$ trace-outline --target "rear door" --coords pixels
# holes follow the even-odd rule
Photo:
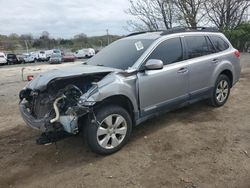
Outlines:
[[[210,79],[212,75],[213,69],[213,64],[216,64],[218,60],[212,55],[215,51],[215,50],[209,39],[205,36],[186,36],[184,37],[186,52],[186,58],[189,65],[189,92],[191,99],[193,99],[207,95],[211,92]]]
[[[160,70],[148,70],[138,73],[139,95],[141,112],[142,116],[145,115],[151,114],[163,108],[170,108],[180,103],[186,102],[188,98],[188,68],[184,62],[183,64],[183,50],[181,41],[179,37],[176,38],[168,39],[159,44],[156,48],[150,55],[145,62],[150,59],[155,59],[162,60],[164,64],[164,68]]]

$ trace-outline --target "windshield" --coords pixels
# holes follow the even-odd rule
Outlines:
[[[119,40],[113,43],[102,50],[96,55],[87,61],[87,64],[91,65],[95,65],[109,67],[121,69],[125,70],[134,65],[134,64],[139,58],[153,42],[155,40],[149,39],[143,39],[139,40],[133,39],[126,39],[124,40]]]
[[[61,55],[59,54],[53,54],[52,53],[51,58],[61,58]]]
[[[53,53],[60,54],[62,52],[59,50],[53,50]]]

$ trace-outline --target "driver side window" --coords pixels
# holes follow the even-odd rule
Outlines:
[[[164,41],[156,47],[156,48],[150,55],[147,60],[152,59],[158,59],[163,61],[164,65],[166,65],[178,62],[183,60],[183,53],[181,41],[179,37],[178,38],[174,38]]]

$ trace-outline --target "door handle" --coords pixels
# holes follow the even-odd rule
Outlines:
[[[182,68],[180,68],[177,73],[183,74],[188,72],[188,69],[184,67]]]
[[[219,60],[218,59],[214,59],[211,61],[215,64],[219,63]]]

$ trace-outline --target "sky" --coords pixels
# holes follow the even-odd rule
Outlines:
[[[77,34],[82,33],[92,36],[102,35],[106,34],[106,29],[109,29],[109,33],[119,35],[128,34],[128,32],[125,28],[127,25],[126,21],[132,18],[126,14],[125,11],[129,6],[128,0],[24,0],[26,1],[18,0],[0,0],[1,7],[0,12],[0,34],[8,35],[12,33],[22,34],[26,34],[30,33],[34,36],[39,36],[44,31],[48,31],[52,37],[57,37],[70,38]]]

